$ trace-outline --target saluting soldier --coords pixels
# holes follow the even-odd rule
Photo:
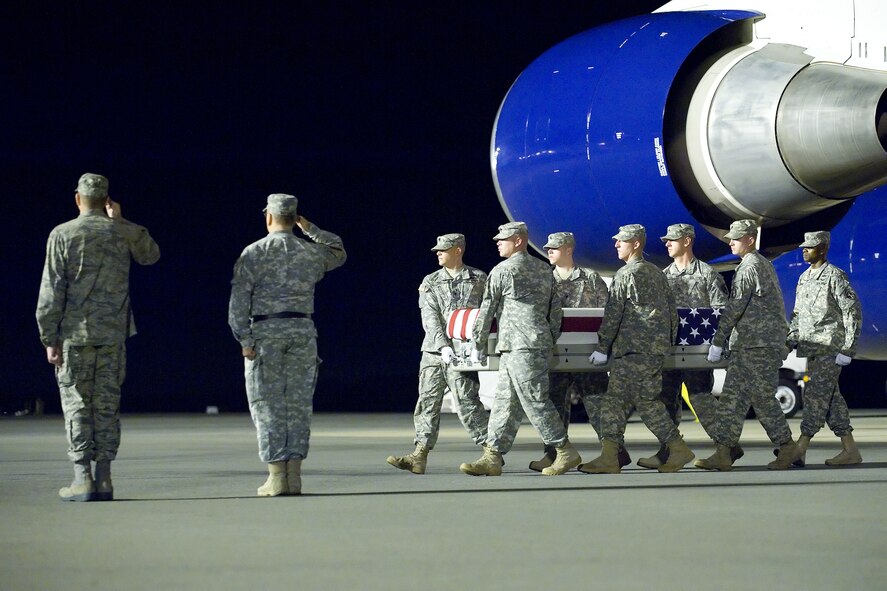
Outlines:
[[[735,271],[728,301],[719,321],[719,326],[709,350],[708,358],[712,363],[720,360],[728,340],[731,353],[722,394],[720,398],[721,420],[720,432],[715,434],[716,452],[708,458],[698,460],[695,465],[703,469],[727,471],[731,469],[734,461],[730,450],[738,445],[747,411],[751,405],[771,441],[779,447],[778,457],[767,465],[770,470],[788,469],[801,453],[793,439],[791,430],[775,396],[778,385],[779,368],[786,356],[785,336],[787,327],[782,294],[774,266],[756,250],[758,226],[754,220],[740,220],[732,223],[727,234],[731,252],[742,259]]]
[[[486,349],[494,315],[498,323],[497,351],[500,355],[498,382],[489,421],[489,428],[483,456],[473,463],[464,463],[459,467],[465,474],[499,476],[503,467],[502,455],[510,449],[518,430],[523,411],[540,434],[545,445],[556,448],[556,460],[541,472],[546,475],[560,475],[579,464],[581,458],[569,441],[562,421],[549,396],[549,367],[554,345],[561,331],[562,311],[549,265],[527,253],[528,229],[524,222],[512,222],[500,226],[495,238],[500,256],[507,260],[496,265],[490,273],[473,333],[475,349],[472,353],[474,359],[480,359]]]
[[[622,225],[613,237],[618,257],[626,264],[616,272],[611,285],[602,325],[598,333],[599,345],[589,358],[593,364],[602,365],[612,358],[609,387],[604,398],[601,414],[602,452],[598,458],[578,468],[585,473],[621,473],[618,457],[619,448],[624,445],[624,433],[628,416],[627,408],[635,407],[644,423],[669,450],[668,460],[657,468],[661,472],[676,472],[695,457],[684,442],[679,430],[668,414],[660,396],[665,355],[671,352],[677,329],[677,315],[673,297],[662,271],[642,257],[647,235],[641,224]]]
[[[260,459],[268,464],[269,478],[257,491],[258,496],[296,495],[301,493],[301,463],[308,453],[314,392],[320,360],[317,353],[316,330],[313,320],[315,286],[327,272],[344,264],[346,256],[341,237],[317,227],[297,212],[298,199],[289,194],[273,194],[268,197],[264,215],[268,235],[245,248],[235,264],[229,306],[228,321],[234,336],[241,346],[244,360],[246,389],[251,415],[256,427]],[[295,236],[293,230],[297,225],[306,239]]]
[[[861,464],[862,458],[853,437],[848,406],[840,391],[838,381],[842,368],[852,361],[861,329],[862,316],[860,302],[844,271],[826,260],[830,244],[830,233],[823,231],[805,233],[805,240],[801,245],[803,258],[810,266],[799,278],[788,336],[789,347],[796,348],[799,356],[807,358],[807,372],[810,378],[804,390],[804,411],[798,445],[802,453],[799,461],[803,464],[811,438],[827,423],[832,432],[841,439],[842,451],[836,456],[825,461],[828,466]]]
[[[74,464],[74,481],[59,491],[59,496],[66,501],[113,501],[111,463],[116,457],[120,442],[120,396],[126,370],[125,340],[136,333],[129,297],[129,276],[131,259],[142,265],[151,265],[160,258],[159,248],[146,229],[123,218],[120,204],[109,197],[109,180],[100,174],[86,173],[79,178],[75,196],[79,217],[54,228],[49,237],[36,314],[41,341],[45,348],[48,362],[54,365],[65,419],[69,458]]]
[[[451,367],[455,354],[452,341],[447,335],[446,326],[451,313],[458,308],[476,308],[480,306],[486,281],[486,273],[463,263],[466,242],[464,234],[450,233],[438,237],[434,248],[440,269],[424,278],[419,287],[419,305],[422,324],[425,334],[421,347],[422,354],[419,371],[419,394],[414,413],[415,450],[406,456],[389,456],[386,461],[397,468],[417,474],[425,474],[428,454],[434,447],[438,437],[442,403],[447,386],[453,394],[458,417],[474,442],[481,445],[485,442],[489,416],[479,397],[479,380],[477,372],[460,372]]]

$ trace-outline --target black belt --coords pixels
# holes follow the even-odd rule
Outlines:
[[[255,315],[250,318],[254,322],[262,321],[272,319],[302,318],[310,319],[312,315],[299,312],[280,312],[271,314]]]

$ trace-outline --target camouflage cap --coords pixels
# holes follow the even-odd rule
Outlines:
[[[806,232],[804,235],[804,239],[803,243],[799,245],[799,248],[811,248],[822,245],[829,246],[830,242],[830,233],[826,231],[816,231],[814,232]]]
[[[498,227],[498,233],[493,238],[493,240],[500,240],[509,238],[517,234],[527,236],[528,234],[528,229],[526,224],[522,222],[509,222]]]
[[[267,199],[267,204],[263,211],[274,215],[297,216],[297,209],[298,201],[296,197],[288,194],[270,194]]]
[[[575,239],[572,232],[554,232],[556,233],[549,234],[547,243],[542,247],[555,249],[565,246],[575,246]]]
[[[630,224],[626,225],[620,226],[617,234],[612,237],[613,240],[627,241],[628,240],[646,240],[646,232],[644,226],[640,224]]]
[[[675,240],[686,237],[695,238],[695,229],[691,224],[679,223],[677,224],[669,225],[665,235],[661,237],[662,243],[671,240]]]
[[[101,175],[92,173],[85,173],[79,179],[76,191],[83,197],[100,199],[108,196],[109,183],[107,178]]]
[[[464,249],[466,244],[464,235],[459,233],[451,233],[443,235],[437,237],[437,241],[435,245],[431,250],[434,251],[444,251],[456,247],[460,247]]]
[[[725,238],[732,239],[738,239],[750,235],[757,235],[758,225],[754,220],[748,219],[734,221],[730,226],[728,233],[724,235]]]

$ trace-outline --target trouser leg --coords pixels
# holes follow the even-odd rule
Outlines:
[[[120,423],[120,406],[122,378],[125,374],[125,345],[121,343],[96,347],[94,382],[93,407],[95,451],[94,460],[98,462],[115,460],[119,448],[121,432]]]
[[[70,345],[66,343],[63,347],[61,367],[56,367],[56,377],[59,388],[62,408],[64,414],[69,458],[76,463],[88,462],[94,459],[95,453],[93,402],[95,383],[95,369],[96,351],[94,347]]]
[[[479,377],[477,372],[461,372],[446,368],[445,375],[448,385],[453,394],[456,404],[457,415],[471,438],[476,444],[481,445],[485,443],[487,435],[489,419],[489,413],[484,407],[479,396]]]
[[[311,426],[313,414],[313,401],[321,359],[318,356],[316,338],[311,333],[290,338],[284,353],[284,360],[286,376],[285,401],[286,442],[281,456],[287,456],[282,461],[293,459],[305,459],[309,453]]]
[[[414,423],[416,435],[415,443],[424,446],[430,450],[434,448],[438,437],[442,403],[447,384],[443,363],[439,355],[428,352],[423,352],[420,364],[419,379],[419,393],[417,402],[414,412]]]

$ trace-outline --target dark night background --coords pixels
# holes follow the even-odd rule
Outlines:
[[[2,234],[2,296],[7,314],[0,411],[8,415],[38,396],[46,401],[46,412],[59,412],[57,388],[37,335],[34,313],[48,232],[77,214],[72,198],[78,176],[88,170],[109,176],[111,197],[121,203],[125,217],[148,228],[161,247],[162,258],[154,267],[132,267],[131,292],[139,335],[128,341],[129,362],[122,406],[124,412],[203,411],[208,404],[227,411],[246,411],[240,350],[226,323],[231,266],[243,247],[266,234],[261,211],[269,192],[289,192],[300,198],[300,213],[320,227],[342,235],[350,259],[318,284],[316,319],[323,362],[315,402],[317,411],[411,411],[415,401],[421,331],[415,291],[422,277],[438,268],[430,249],[437,234],[457,231],[468,236],[467,264],[488,270],[499,261],[491,236],[506,219],[496,198],[489,167],[489,140],[497,109],[513,81],[537,56],[560,41],[603,22],[652,10],[662,2],[400,2],[237,3],[170,3],[39,2],[7,9],[2,26],[3,102],[3,172],[7,229]],[[866,363],[852,364],[861,393],[874,391],[868,404],[884,401],[884,383]]]

